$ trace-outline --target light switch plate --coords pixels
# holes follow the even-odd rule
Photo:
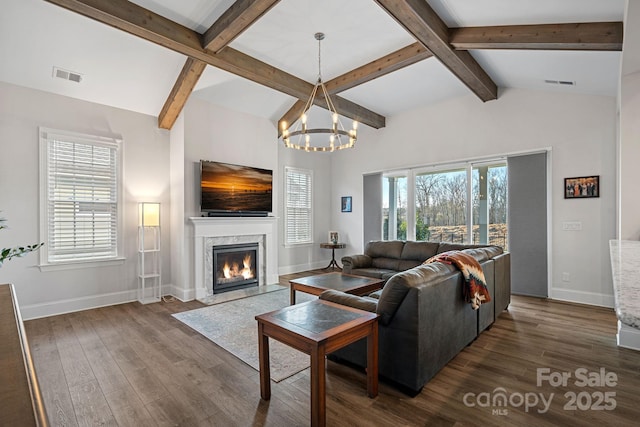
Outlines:
[[[564,221],[562,224],[562,230],[565,231],[578,231],[582,230],[582,222],[578,221]]]

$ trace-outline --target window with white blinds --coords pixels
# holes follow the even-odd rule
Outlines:
[[[57,263],[113,259],[118,256],[120,181],[120,153],[118,140],[68,133],[41,128],[41,166],[43,178],[41,192],[43,214],[42,221],[43,226],[42,234],[45,238],[45,247],[43,263]]]
[[[285,245],[305,244],[312,243],[312,171],[287,167],[285,167]]]

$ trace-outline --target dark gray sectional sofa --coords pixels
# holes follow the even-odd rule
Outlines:
[[[379,241],[367,243],[364,254],[342,257],[345,273],[388,279],[384,288],[367,296],[348,295],[337,291],[325,291],[319,298],[379,313],[379,370],[380,376],[397,384],[408,393],[416,393],[442,368],[491,324],[510,303],[510,255],[497,246],[462,245],[432,242]],[[482,304],[479,310],[473,310],[470,304],[462,300],[464,281],[461,273],[452,265],[440,263],[422,264],[428,257],[450,250],[463,250],[474,257],[482,267],[491,297],[491,302]],[[362,367],[366,367],[366,341],[362,340],[335,352],[330,356],[333,360],[344,361]]]

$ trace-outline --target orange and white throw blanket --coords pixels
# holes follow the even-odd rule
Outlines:
[[[466,284],[463,288],[464,297],[465,301],[471,303],[473,309],[477,310],[481,304],[491,301],[491,297],[487,288],[483,271],[479,263],[476,259],[469,255],[460,251],[454,250],[435,255],[424,262],[424,264],[435,262],[440,262],[454,265],[462,272]]]

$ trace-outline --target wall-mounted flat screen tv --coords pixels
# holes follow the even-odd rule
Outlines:
[[[201,212],[207,212],[210,216],[221,215],[266,215],[272,211],[272,197],[273,175],[272,170],[210,161],[201,160],[200,164],[201,170],[200,178],[201,201]]]

